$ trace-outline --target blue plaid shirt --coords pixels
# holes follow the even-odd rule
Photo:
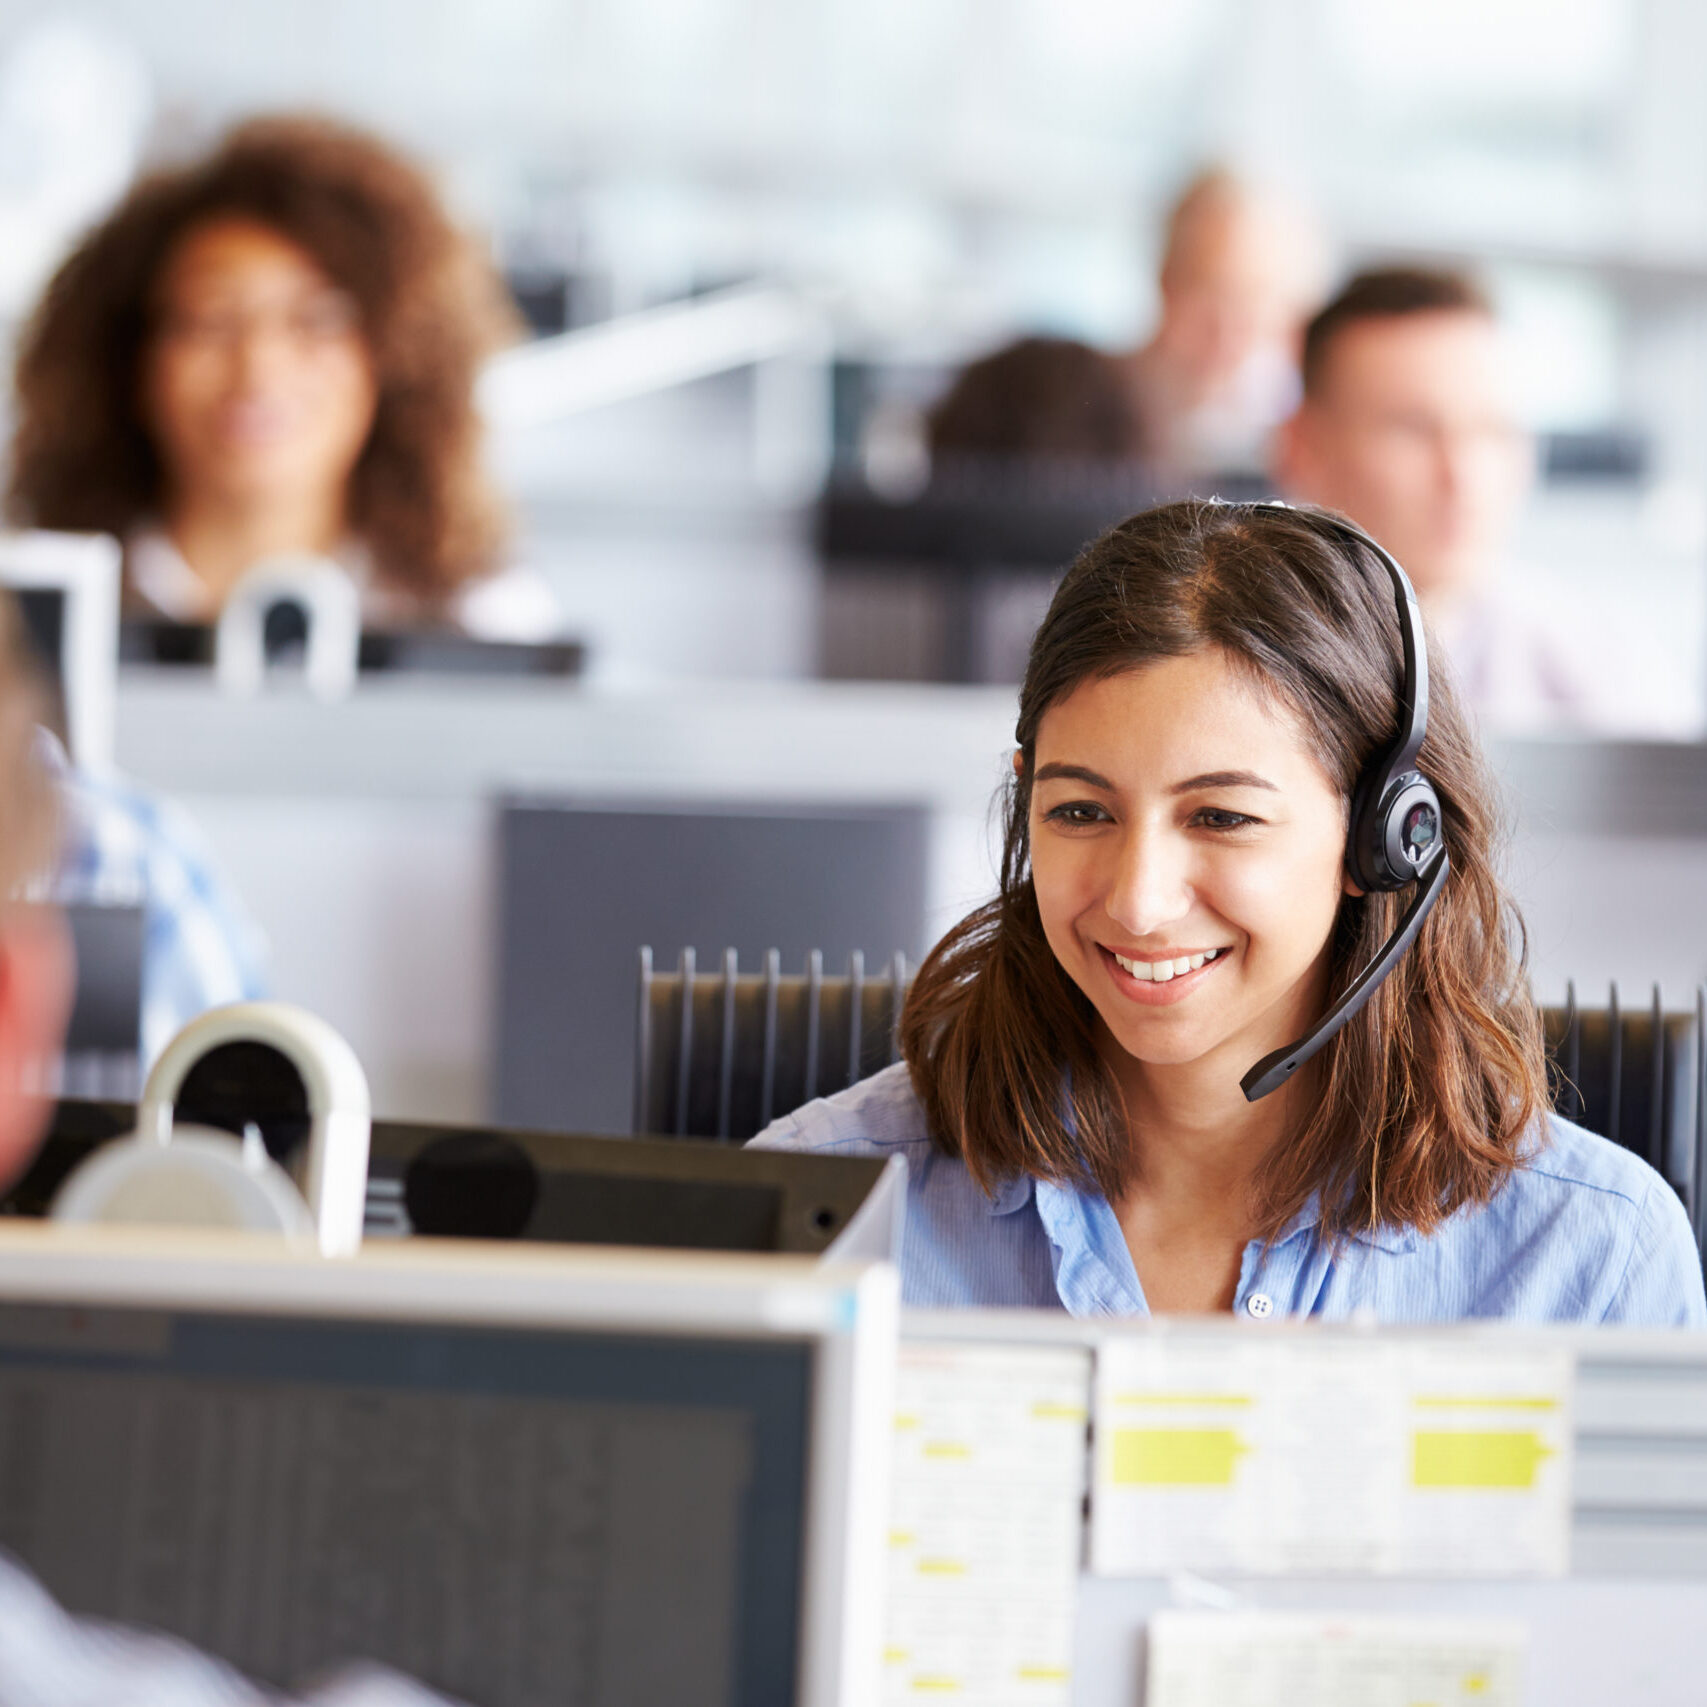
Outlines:
[[[1312,1316],[1343,1319],[1365,1310],[1385,1322],[1428,1322],[1493,1317],[1522,1321],[1707,1327],[1702,1267],[1687,1217],[1674,1190],[1641,1159],[1570,1123],[1549,1115],[1544,1143],[1486,1204],[1460,1211],[1428,1238],[1407,1227],[1355,1234],[1337,1243],[1322,1237],[1311,1206],[1269,1243],[1253,1242],[1245,1249],[1233,1309],[1253,1317]],[[1102,1194],[1020,1176],[986,1197],[960,1160],[935,1150],[905,1065],[896,1065],[831,1098],[813,1102],[775,1123],[752,1142],[758,1147],[906,1159],[910,1183],[901,1266],[904,1302],[921,1306],[989,1306],[1064,1309],[1079,1317],[1149,1314],[1120,1221]]]
[[[267,995],[266,950],[260,932],[218,871],[198,829],[183,811],[137,784],[110,774],[96,775],[68,767],[61,758],[56,764],[62,810],[61,857],[53,894],[58,901],[143,906],[145,923],[142,1010],[142,1058],[145,1068],[184,1024],[211,1006]]]

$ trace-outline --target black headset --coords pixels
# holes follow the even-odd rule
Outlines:
[[[1365,891],[1393,891],[1415,883],[1421,886],[1387,942],[1307,1036],[1264,1057],[1243,1076],[1240,1084],[1248,1101],[1255,1101],[1280,1087],[1361,1010],[1413,942],[1441,893],[1450,869],[1441,806],[1432,784],[1414,767],[1427,732],[1428,666],[1422,621],[1412,584],[1394,557],[1357,526],[1332,512],[1275,503],[1247,507],[1284,509],[1319,533],[1364,549],[1383,565],[1393,582],[1403,653],[1397,737],[1366,767],[1352,798],[1345,864],[1354,882]]]

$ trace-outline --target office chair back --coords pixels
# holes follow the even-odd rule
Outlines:
[[[1554,1106],[1562,1116],[1606,1137],[1643,1158],[1667,1179],[1685,1203],[1700,1247],[1707,1253],[1707,1004],[1707,986],[1698,991],[1692,1011],[1666,1013],[1657,984],[1646,1003],[1626,1005],[1614,983],[1605,1008],[1582,1007],[1572,983],[1563,1006],[1542,1009]]]
[[[776,1119],[815,1097],[846,1087],[899,1059],[899,1020],[910,978],[906,957],[897,952],[882,973],[868,976],[861,952],[850,953],[845,974],[825,975],[821,950],[810,950],[803,973],[783,975],[778,951],[766,953],[762,972],[741,973],[735,949],[725,950],[718,971],[699,972],[693,949],[683,949],[675,973],[656,973],[650,948],[640,949],[633,1131],[742,1143]]]
[[[633,1131],[741,1142],[808,1100],[845,1087],[899,1059],[898,1026],[911,976],[904,956],[897,955],[883,973],[869,977],[857,952],[842,975],[824,975],[820,950],[809,954],[804,975],[782,975],[775,950],[766,955],[763,972],[742,973],[732,949],[716,971],[700,972],[692,949],[682,951],[676,972],[657,973],[650,948],[641,949]],[[1668,1180],[1685,1204],[1699,1246],[1707,1258],[1707,986],[1699,991],[1692,1011],[1666,1013],[1658,985],[1641,1006],[1626,1006],[1615,984],[1603,1009],[1580,1005],[1572,984],[1564,1005],[1542,1008],[1553,1104],[1559,1114],[1639,1155]]]

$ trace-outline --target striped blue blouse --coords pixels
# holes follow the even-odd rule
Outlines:
[[[1465,1209],[1427,1238],[1409,1229],[1358,1234],[1336,1244],[1320,1236],[1315,1214],[1306,1209],[1270,1243],[1253,1242],[1245,1248],[1233,1309],[1255,1317],[1290,1315],[1342,1318],[1364,1311],[1391,1323],[1498,1317],[1523,1321],[1707,1327],[1702,1267],[1684,1210],[1672,1188],[1646,1163],[1604,1139],[1550,1115],[1545,1146],[1483,1206]],[[905,1158],[910,1174],[902,1264],[904,1300],[915,1305],[1065,1308],[1075,1316],[1147,1315],[1148,1309],[1121,1227],[1103,1195],[1021,1176],[987,1198],[959,1160],[934,1150],[905,1066],[896,1065],[829,1099],[814,1101],[774,1124],[752,1141],[758,1147]]]

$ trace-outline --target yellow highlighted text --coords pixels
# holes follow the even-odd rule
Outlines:
[[[1118,1485],[1183,1486],[1231,1486],[1239,1458],[1250,1450],[1236,1431],[1229,1429],[1145,1429],[1117,1429],[1113,1436],[1112,1480]]]

